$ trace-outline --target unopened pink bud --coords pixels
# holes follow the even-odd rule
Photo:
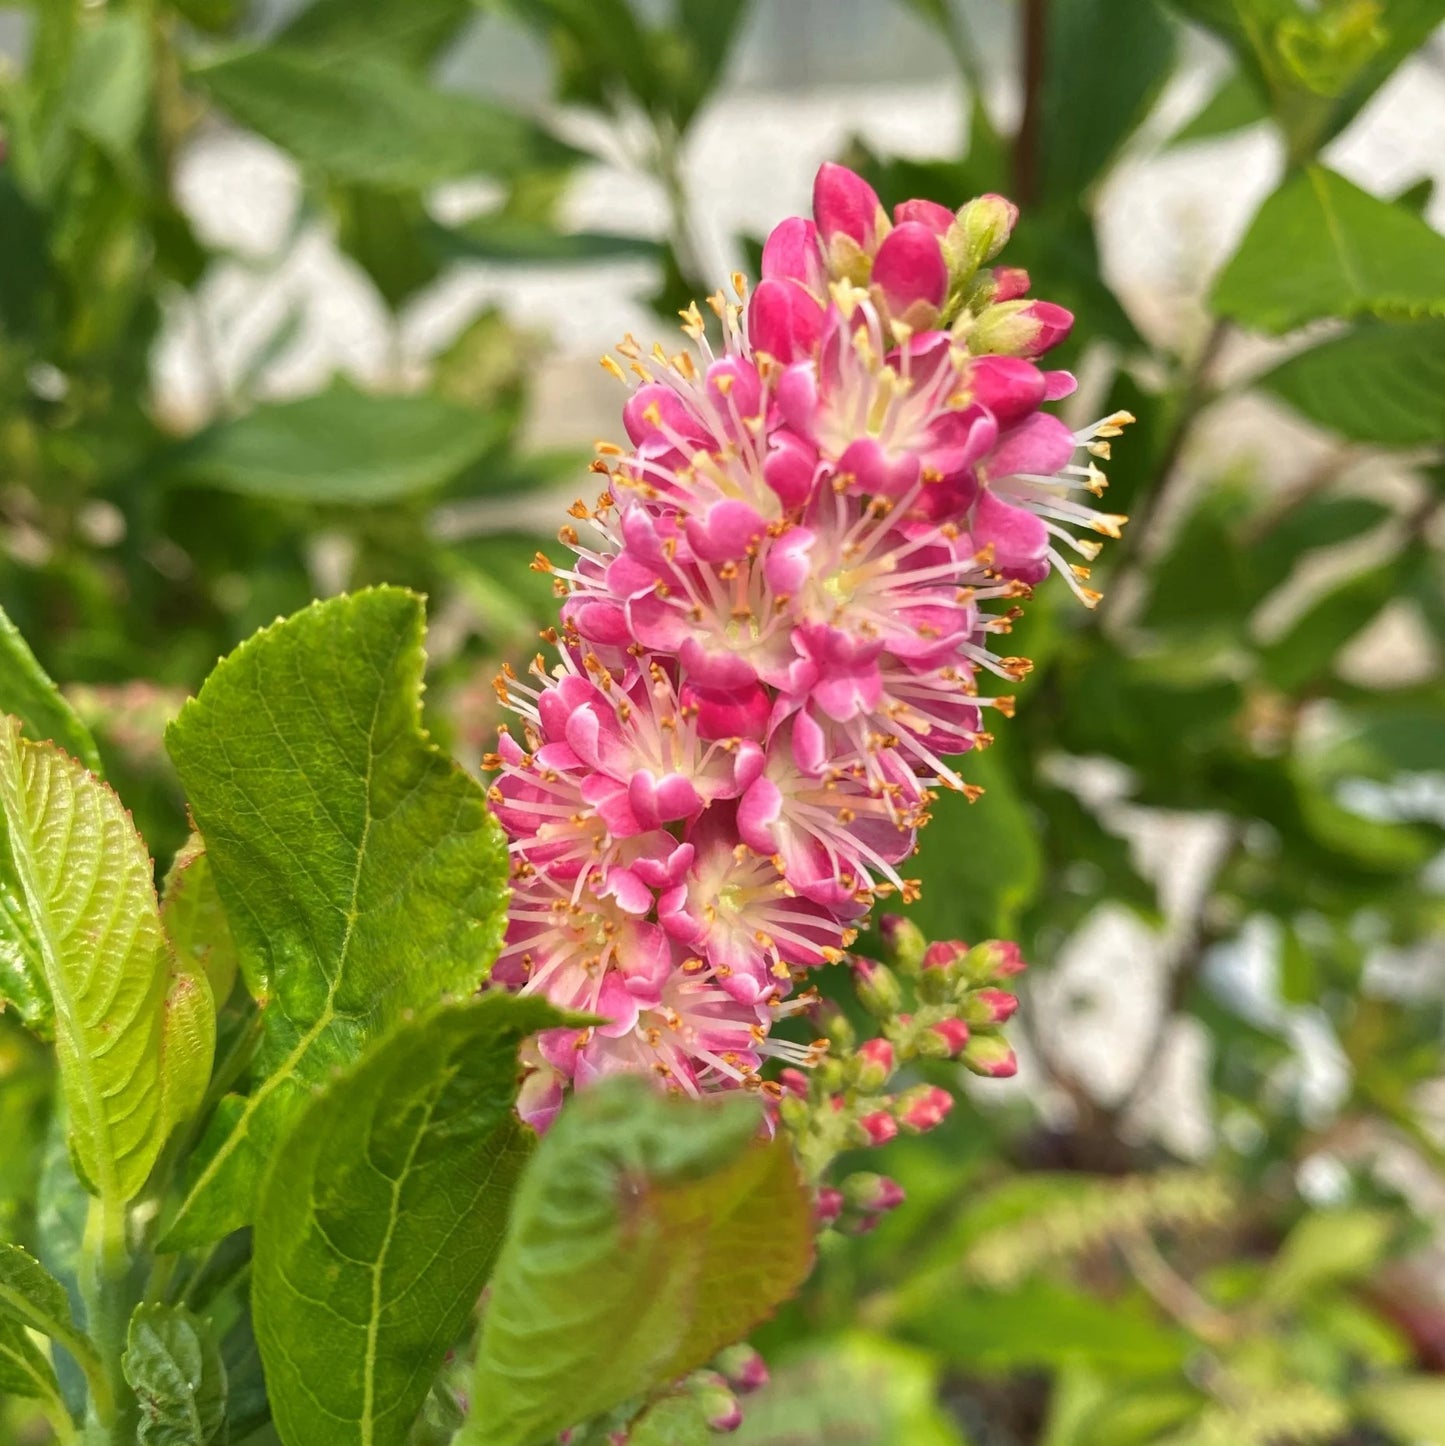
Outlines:
[[[878,927],[888,962],[910,975],[920,967],[927,948],[927,941],[917,924],[901,915],[887,914],[879,918]]]
[[[844,1206],[844,1197],[841,1191],[832,1187],[823,1187],[818,1190],[815,1202],[814,1217],[817,1224],[821,1227],[831,1226],[838,1219]]]
[[[823,163],[815,178],[813,196],[814,217],[825,246],[829,246],[837,236],[846,236],[870,255],[876,247],[881,220],[886,226],[886,218],[876,193],[866,181],[850,169],[833,163]]]
[[[780,1084],[786,1093],[797,1098],[805,1098],[809,1095],[810,1083],[807,1075],[794,1067],[786,1067],[780,1071],[778,1078]]]
[[[1031,283],[1028,271],[1022,268],[1012,267],[998,267],[993,270],[994,290],[992,300],[998,302],[1016,299],[1026,295]]]
[[[972,353],[1031,358],[1038,356],[1066,338],[1072,326],[1073,316],[1068,311],[1051,303],[1039,301],[1014,300],[990,305],[968,324],[964,337]]]
[[[816,349],[824,321],[824,308],[800,285],[791,281],[763,280],[754,290],[749,304],[748,319],[749,338],[755,350],[786,364],[809,357]]]
[[[737,1430],[742,1423],[743,1415],[736,1397],[723,1377],[715,1371],[696,1372],[689,1382],[692,1393],[701,1408],[704,1419],[711,1430],[722,1433],[729,1433]]]
[[[896,976],[885,966],[874,961],[859,957],[854,960],[855,983],[859,1000],[868,1011],[876,1017],[885,1018],[896,1014],[902,1001],[902,992]]]
[[[861,1134],[859,1143],[868,1146],[880,1146],[888,1143],[898,1135],[898,1123],[891,1114],[883,1110],[878,1110],[859,1117],[856,1123]]]
[[[801,217],[793,217],[785,220],[775,227],[765,241],[761,261],[761,277],[766,280],[791,281],[801,285],[819,299],[825,298],[827,280],[823,264],[818,230],[813,222]]]
[[[954,1017],[942,1020],[931,1026],[931,1033],[944,1044],[948,1058],[959,1054],[968,1043],[970,1038],[970,1031],[967,1023],[962,1019]]]
[[[899,1114],[900,1123],[911,1132],[922,1133],[937,1127],[946,1117],[953,1106],[953,1098],[945,1089],[927,1085],[916,1087],[905,1094],[900,1101]]]
[[[943,205],[924,199],[913,199],[901,203],[894,208],[894,222],[900,225],[906,222],[914,222],[925,226],[938,237],[945,236],[956,220],[955,214]]]
[[[1007,242],[1018,219],[1018,208],[1005,198],[995,194],[986,194],[968,203],[958,211],[955,224],[944,244],[950,267],[956,273],[970,275],[1000,252]]]
[[[742,1343],[721,1351],[715,1362],[717,1368],[734,1390],[741,1394],[747,1394],[760,1389],[768,1383],[769,1373],[766,1363],[760,1353],[750,1345]]]
[[[955,964],[968,953],[968,946],[961,941],[935,941],[929,945],[923,956],[923,968],[928,969],[947,968]]]
[[[896,1058],[894,1048],[888,1040],[880,1037],[868,1040],[859,1045],[856,1051],[856,1081],[861,1088],[872,1091],[882,1088],[896,1069]]]
[[[845,1179],[843,1193],[848,1205],[857,1210],[872,1214],[883,1214],[896,1208],[904,1202],[906,1194],[902,1186],[889,1177],[869,1172],[858,1172]]]
[[[1001,1025],[1013,1016],[1019,1005],[1018,997],[1000,989],[987,988],[973,991],[968,1002],[970,1016],[978,1023],[992,1025]]]
[[[1009,428],[1039,409],[1046,396],[1047,381],[1045,375],[1032,363],[1021,358],[1002,356],[988,356],[975,359],[969,367],[967,385],[971,397],[990,411],[1001,429]]]
[[[922,224],[910,221],[898,226],[882,242],[875,257],[871,275],[876,297],[880,295],[891,316],[917,330],[931,325],[948,292],[949,274],[937,237]]]
[[[960,1057],[965,1066],[976,1074],[989,1078],[1009,1078],[1017,1073],[1017,1058],[1013,1050],[1001,1036],[976,1034]]]
[[[1073,314],[1061,306],[1045,301],[1034,301],[1022,314],[1027,316],[1039,327],[1031,348],[1022,353],[1027,356],[1039,356],[1066,340],[1072,329],[1074,322]]]

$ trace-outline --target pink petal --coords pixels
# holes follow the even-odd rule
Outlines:
[[[815,178],[813,193],[813,211],[818,230],[825,243],[831,242],[835,235],[846,235],[866,251],[874,246],[882,204],[870,185],[850,169],[833,163],[823,163]]]
[[[875,257],[871,277],[873,284],[879,288],[891,312],[896,316],[905,313],[917,302],[936,308],[941,306],[947,294],[949,275],[938,238],[931,230],[918,222],[906,221],[894,229],[882,242]]]

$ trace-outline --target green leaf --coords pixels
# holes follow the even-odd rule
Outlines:
[[[26,734],[36,741],[52,741],[98,776],[103,772],[99,754],[91,733],[40,666],[20,633],[4,610],[0,607],[0,713],[18,717]]]
[[[1384,1427],[1405,1441],[1424,1444],[1445,1441],[1445,1377],[1418,1375],[1382,1381],[1365,1386],[1355,1397],[1355,1404],[1360,1414]]]
[[[934,1357],[878,1336],[856,1333],[813,1348],[787,1361],[774,1372],[771,1383],[745,1402],[743,1424],[731,1439],[735,1446],[918,1446],[964,1446],[958,1430],[937,1402],[938,1367]]]
[[[1275,1304],[1292,1304],[1318,1288],[1337,1285],[1367,1275],[1381,1262],[1397,1233],[1397,1218],[1384,1210],[1357,1208],[1312,1212],[1302,1217],[1289,1233],[1266,1274],[1262,1295]]]
[[[48,1336],[63,1345],[79,1358],[94,1360],[94,1350],[75,1326],[65,1288],[46,1268],[17,1245],[0,1243],[0,1315]]]
[[[812,1247],[811,1205],[785,1137],[758,1139],[758,1108],[746,1098],[706,1104],[663,1096],[635,1077],[608,1080],[573,1098],[541,1143],[519,1188],[493,1281],[478,1354],[468,1446],[527,1446],[549,1440],[560,1430],[647,1393],[707,1361],[721,1347],[740,1338],[797,1290],[808,1272]]]
[[[377,58],[419,68],[434,60],[476,12],[475,0],[312,0],[279,34],[280,41],[287,46],[303,47],[335,59]]]
[[[249,1096],[224,1099],[202,1142],[166,1248],[214,1239],[249,1220],[258,1179],[294,1114],[333,1069],[357,1059],[370,1041],[445,992],[468,993],[483,980],[500,944],[505,915],[506,854],[501,832],[487,813],[483,788],[433,746],[420,726],[424,615],[419,597],[386,587],[317,604],[259,633],[222,662],[168,731],[167,744],[199,826],[246,974],[264,1002],[262,1037]]]
[[[438,254],[448,260],[484,260],[494,262],[544,263],[581,263],[633,257],[657,258],[660,244],[650,238],[609,232],[562,232],[539,223],[500,214],[488,214],[448,227],[436,225],[433,230],[433,245]]]
[[[178,959],[192,974],[205,975],[216,1007],[221,1007],[231,995],[238,969],[239,955],[200,834],[192,834],[184,848],[177,854],[165,879],[161,907],[161,921]]]
[[[130,1200],[142,1187],[183,1099],[169,1094],[174,1070],[167,1052],[188,1047],[178,1038],[167,996],[171,972],[147,852],[115,793],[51,745],[23,741],[16,723],[7,720],[0,728],[0,868],[6,883],[4,912],[0,916],[7,958],[19,959],[34,998],[53,1009],[61,1084],[71,1117],[72,1142],[82,1169],[103,1199]]]
[[[1278,190],[1265,201],[1238,250],[1215,283],[1212,301],[1218,313],[1274,335],[1326,316],[1349,318],[1367,314],[1393,318],[1445,316],[1445,239],[1409,211],[1376,198],[1326,168],[1312,166],[1288,176]]]
[[[137,1446],[212,1446],[225,1441],[227,1384],[224,1364],[205,1324],[183,1308],[142,1303],[131,1316],[122,1368],[126,1381],[136,1393],[140,1410]]]
[[[1445,441],[1445,319],[1392,324],[1372,322],[1291,358],[1259,379],[1258,384],[1282,399],[1314,423],[1356,441],[1389,446],[1417,446]]]
[[[440,260],[428,243],[431,223],[421,196],[356,185],[334,185],[330,192],[331,207],[336,217],[338,245],[364,269],[393,313],[408,299],[433,282],[440,273]]]
[[[71,125],[105,151],[124,172],[136,169],[135,151],[151,99],[151,41],[144,18],[139,14],[110,13],[96,25],[84,27],[76,46],[66,91],[66,112]]]
[[[1170,144],[1177,145],[1213,139],[1269,119],[1269,111],[1256,86],[1238,71],[1231,71],[1201,110],[1172,137]]]
[[[530,1153],[532,1136],[512,1115],[518,1076],[517,1047],[525,1036],[564,1021],[540,1000],[492,995],[448,1006],[402,1026],[308,1103],[272,1160],[256,1208],[252,1307],[274,1418],[285,1441],[403,1446],[445,1353],[461,1336],[500,1248],[513,1189]]]
[[[1101,173],[1150,108],[1171,71],[1176,31],[1151,0],[1073,0],[1051,8],[1040,126],[1038,161],[1043,196],[1051,199],[1076,197]],[[1128,34],[1128,44],[1120,44],[1120,34]]]
[[[58,1401],[60,1393],[54,1370],[39,1348],[30,1338],[23,1327],[9,1318],[0,1318],[0,1399],[7,1395],[23,1399]]]
[[[433,395],[374,396],[338,378],[324,391],[293,402],[263,406],[244,417],[215,425],[172,453],[162,471],[168,480],[272,499],[322,504],[369,505],[403,498],[444,484],[496,446],[506,430],[503,418],[455,406]]]
[[[906,912],[931,938],[1010,936],[1012,922],[1029,903],[1041,883],[1043,862],[1038,832],[997,746],[964,758],[960,772],[969,783],[983,787],[985,793],[972,804],[962,794],[942,791],[933,807],[928,846],[909,865],[922,881],[921,899]]]
[[[358,53],[334,60],[279,46],[234,53],[192,68],[192,77],[237,120],[288,151],[302,164],[329,178],[416,193],[443,181],[476,174],[507,178],[538,169],[567,167],[579,154],[531,122],[496,105],[441,89],[388,58]]]

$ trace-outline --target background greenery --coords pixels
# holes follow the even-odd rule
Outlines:
[[[1006,191],[1026,208],[1008,258],[1080,318],[1066,361],[1083,369],[1098,412],[1125,406],[1141,420],[1115,448],[1109,504],[1135,518],[1095,571],[1109,597],[1089,615],[1056,583],[1037,599],[1017,643],[1038,664],[996,746],[969,765],[985,799],[940,810],[921,857],[920,923],[939,936],[1017,936],[1034,965],[1021,1026],[1022,1087],[976,1086],[943,1131],[890,1149],[910,1202],[868,1239],[833,1239],[807,1292],[763,1334],[778,1384],[751,1403],[741,1442],[971,1443],[975,1446],[1445,1442],[1445,1078],[1442,1074],[1445,570],[1439,505],[1445,480],[1445,241],[1423,220],[1429,185],[1375,197],[1328,168],[1320,152],[1445,20],[1445,0],[1018,0],[1020,119],[1004,131],[984,106],[1003,64],[944,0],[911,0],[955,59],[972,114],[967,154],[926,164],[849,147],[887,201]],[[186,833],[160,727],[222,652],[318,593],[386,579],[431,595],[430,722],[467,753],[491,726],[485,684],[497,659],[527,653],[551,599],[528,565],[536,493],[585,484],[585,455],[523,444],[539,340],[486,310],[424,369],[402,367],[383,394],[337,379],[298,400],[265,401],[264,369],[296,336],[284,320],[246,376],[213,378],[204,414],[180,425],[157,394],[152,365],[160,328],[227,258],[198,237],[177,200],[177,162],[191,139],[224,122],[256,132],[293,157],[305,180],[301,221],[328,225],[394,319],[465,259],[587,266],[626,255],[653,262],[659,316],[704,290],[681,159],[750,13],[746,0],[508,0],[500,6],[548,46],[558,102],[543,119],[438,83],[439,67],[478,12],[471,0],[316,0],[266,39],[241,0],[38,0],[25,10],[28,50],[0,85],[0,602],[99,734],[107,768],[163,867]],[[1128,145],[1190,146],[1250,125],[1274,128],[1286,171],[1209,289],[1209,315],[1177,351],[1146,338],[1100,273],[1099,189]],[[0,1017],[0,1226],[23,1243],[32,1232],[52,1085],[41,1055]],[[562,205],[589,153],[577,136],[652,175],[667,206],[663,237],[565,230]],[[1215,455],[1221,429],[1246,391],[1322,429],[1321,460],[1286,490]],[[1223,41],[1232,69],[1202,113],[1164,140],[1148,124],[1189,26]],[[1148,945],[1139,968],[1083,967],[1108,1009],[1071,983],[1103,920]],[[487,179],[490,210],[450,225],[431,201],[442,182]],[[1385,617],[1417,640],[1395,669],[1351,665]],[[501,504],[498,530],[460,536],[443,519],[478,498]],[[1180,834],[1203,841],[1185,888],[1160,861]],[[1094,1067],[1114,1029],[1133,1076]],[[45,1439],[14,1407],[0,1438]],[[1159,1101],[1193,1127],[1160,1131]],[[1335,1088],[1310,1088],[1323,1057]]]

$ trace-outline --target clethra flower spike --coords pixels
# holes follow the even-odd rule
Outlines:
[[[952,211],[929,200],[904,201],[890,216],[861,176],[829,164],[816,177],[813,217],[784,220],[765,243],[761,283],[709,298],[714,340],[695,305],[682,314],[687,349],[646,351],[629,336],[603,364],[633,386],[622,416],[630,448],[600,443],[593,469],[605,482],[597,504],[576,503],[559,535],[572,562],[536,561],[561,598],[561,624],[526,678],[504,668],[497,691],[514,718],[491,758],[493,808],[509,839],[515,886],[497,982],[599,1019],[592,1027],[546,1031],[527,1046],[524,1117],[545,1129],[567,1091],[619,1070],[643,1072],[673,1091],[755,1090],[789,1117],[829,1044],[779,1038],[777,1022],[816,1009],[808,975],[843,958],[876,901],[917,895],[904,870],[940,786],[967,792],[966,755],[990,742],[984,709],[1012,717],[1012,689],[1030,665],[996,647],[1033,587],[1054,571],[1090,606],[1087,564],[1124,520],[1091,508],[1105,483],[1098,467],[1127,414],[1073,432],[1045,408],[1074,389],[1072,376],[1037,364],[1073,325],[1068,311],[1030,296],[1027,272],[995,263],[1019,217],[1008,200],[986,195]],[[851,1089],[879,1089],[900,1057],[950,1057],[982,1075],[1005,1076],[1016,1062],[996,1031],[1015,1004],[996,984],[1022,966],[1011,944],[933,946],[891,923],[888,956],[933,1001],[861,1049],[847,1068]],[[934,1127],[948,1110],[943,1092],[925,1090],[862,1109],[848,1126],[855,1145]],[[900,980],[885,966],[856,962],[860,999],[876,1019],[894,1019]],[[876,1183],[859,1218],[873,1219],[890,1201]],[[824,1192],[821,1215],[843,1207]]]

